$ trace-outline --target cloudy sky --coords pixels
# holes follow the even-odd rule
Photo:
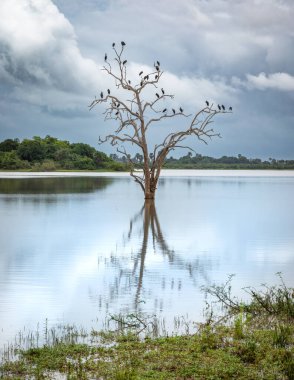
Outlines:
[[[111,59],[112,53],[111,44],[123,40],[127,43],[125,54],[130,75],[134,80],[141,68],[148,70],[158,58],[164,71],[162,85],[170,93],[175,94],[174,104],[192,113],[203,107],[205,100],[232,106],[234,111],[232,115],[220,115],[215,120],[214,130],[220,131],[223,139],[217,139],[206,145],[197,141],[189,141],[190,145],[200,153],[214,156],[243,154],[249,157],[294,159],[294,0],[70,0],[0,0],[0,139],[49,135],[75,142],[86,142],[108,153],[116,151],[107,145],[97,146],[98,137],[114,129],[114,124],[103,120],[103,107],[98,107],[89,112],[88,107],[94,96],[112,85],[109,79],[101,69],[105,52]],[[169,128],[176,128],[165,124],[161,126],[155,126],[150,136],[150,143],[159,142]],[[177,121],[177,128],[185,121],[180,117]]]

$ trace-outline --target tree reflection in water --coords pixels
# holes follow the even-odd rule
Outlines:
[[[163,236],[156,210],[154,201],[150,200],[145,200],[145,203],[139,213],[139,216],[141,216],[143,221],[143,240],[141,248],[134,260],[133,276],[138,278],[137,283],[137,289],[135,299],[135,303],[136,309],[140,299],[140,295],[143,283],[144,269],[147,250],[148,250],[149,232],[151,229],[151,233],[154,251],[156,251],[157,244],[161,253],[168,256],[170,262],[173,262],[174,258],[174,251],[169,248]],[[138,218],[136,215],[130,222],[130,227],[128,236],[131,237],[133,224]],[[136,275],[137,271],[139,266],[139,273],[137,277]]]
[[[170,293],[176,290],[181,293],[183,284],[190,281],[190,287],[194,288],[198,285],[210,282],[206,271],[212,267],[210,259],[198,255],[193,252],[189,255],[184,256],[182,252],[178,252],[171,248],[163,233],[156,210],[155,203],[151,200],[146,200],[145,203],[138,213],[130,220],[128,231],[123,238],[123,246],[127,249],[128,254],[121,254],[121,250],[118,246],[116,254],[112,254],[110,260],[105,264],[115,269],[115,279],[109,283],[108,295],[101,295],[99,304],[102,306],[105,300],[107,310],[113,302],[124,304],[125,311],[133,310],[138,311],[141,307],[143,301],[152,299],[161,311],[164,307],[164,291],[169,282],[170,288]],[[139,244],[136,244],[135,253],[130,253],[131,239],[137,240],[139,236]],[[163,263],[158,257],[158,252],[166,259]],[[146,269],[148,263],[150,269]],[[146,275],[149,281],[146,287],[147,280]],[[169,265],[166,265],[166,260]]]

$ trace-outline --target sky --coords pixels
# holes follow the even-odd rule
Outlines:
[[[109,154],[117,151],[108,144],[98,145],[98,139],[115,130],[115,121],[104,121],[104,106],[99,106],[90,111],[88,106],[95,97],[108,88],[116,90],[111,80],[101,69],[104,63],[104,54],[112,62],[113,57],[112,42],[119,46],[122,40],[126,42],[124,56],[127,61],[127,70],[132,81],[138,81],[138,72],[152,70],[154,61],[159,60],[164,71],[160,86],[175,96],[173,104],[167,103],[168,107],[183,107],[186,113],[192,114],[205,106],[205,99],[212,103],[233,107],[233,113],[215,117],[213,128],[223,136],[212,140],[206,145],[197,139],[189,139],[186,143],[199,153],[215,157],[242,154],[248,157],[294,159],[294,0],[67,0],[0,0],[0,140],[8,138],[28,138],[49,135],[70,141],[87,143]],[[188,119],[179,117],[171,122],[153,126],[148,137],[150,145],[158,143],[172,130],[186,128]],[[173,156],[186,155],[186,151],[173,152]],[[154,95],[149,92],[145,94],[147,100]],[[130,147],[130,152],[136,152],[135,148]]]

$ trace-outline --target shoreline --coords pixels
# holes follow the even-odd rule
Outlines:
[[[161,173],[161,177],[294,177],[294,170],[274,170],[238,169],[163,169]],[[32,172],[10,171],[0,172],[0,179],[31,178],[61,177],[130,177],[130,172],[92,172],[88,171],[82,172],[68,172],[64,171],[56,172]]]

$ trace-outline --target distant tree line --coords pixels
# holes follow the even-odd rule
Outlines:
[[[127,169],[125,164],[113,160],[104,153],[99,151],[87,144],[81,143],[71,143],[67,141],[59,140],[55,137],[47,136],[43,138],[36,136],[31,139],[25,139],[21,141],[18,139],[6,139],[0,143],[0,169],[5,170],[26,170],[43,171],[66,170],[95,170],[99,169],[119,171],[123,171]]]
[[[137,152],[133,157],[128,157],[124,155],[120,157],[116,154],[112,154],[108,157],[105,153],[99,151],[87,144],[83,143],[72,143],[49,136],[43,138],[36,136],[31,139],[25,139],[21,141],[18,139],[6,139],[0,143],[0,170],[23,170],[44,171],[67,170],[95,170],[124,171],[129,169],[129,162],[132,161],[135,165],[136,170],[143,168],[143,156]],[[294,169],[294,160],[279,160],[272,158],[264,161],[258,158],[248,158],[240,154],[237,156],[224,156],[217,158],[189,153],[179,158],[169,157],[165,159],[164,168],[171,169]],[[154,158],[150,153],[150,162]]]
[[[188,154],[177,159],[171,156],[166,159],[163,167],[170,169],[294,169],[294,160],[287,160],[270,158],[267,160],[262,160],[258,158],[248,158],[240,154],[236,156],[223,156],[219,158],[215,158],[198,154],[193,155],[190,151]],[[142,168],[143,156],[137,153],[131,159],[135,164],[137,168]],[[124,156],[120,157],[116,154],[110,154],[110,157],[114,160],[118,162],[126,163],[128,159]],[[151,153],[150,160],[153,158]]]

